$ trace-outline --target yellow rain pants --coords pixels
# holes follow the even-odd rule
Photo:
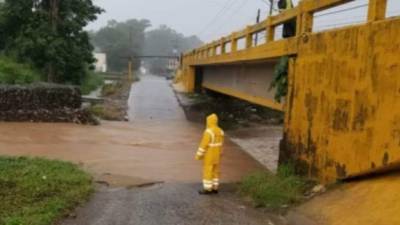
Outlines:
[[[196,154],[196,160],[203,160],[203,186],[204,190],[209,191],[214,190],[218,190],[219,185],[220,171],[220,161],[224,139],[224,133],[222,129],[218,125],[218,119],[217,115],[213,114],[207,117],[207,127],[204,133],[198,150]]]

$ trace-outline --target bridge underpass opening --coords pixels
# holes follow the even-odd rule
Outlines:
[[[273,60],[248,63],[217,65],[212,65],[196,67],[195,73],[195,90],[198,91],[203,88],[244,100],[252,103],[270,108],[276,110],[283,111],[283,105],[274,101],[275,89],[271,88],[271,84],[274,78],[274,69],[279,59],[273,59]]]

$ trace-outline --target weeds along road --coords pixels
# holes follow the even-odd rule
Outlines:
[[[168,83],[164,78],[149,76],[142,78],[140,82],[133,85],[129,102],[131,123],[105,122],[100,126],[86,126],[67,124],[3,123],[0,127],[0,154],[37,156],[72,161],[80,164],[94,175],[96,181],[102,184],[90,202],[77,211],[76,216],[67,219],[60,224],[89,225],[107,225],[111,224],[122,225],[133,224],[138,225],[167,224],[230,224],[275,224],[278,219],[245,206],[228,190],[222,190],[221,196],[203,197],[197,195],[197,191],[201,186],[201,164],[193,159],[204,126],[187,122]],[[261,169],[258,163],[242,152],[238,146],[227,140],[222,168],[223,174],[222,179],[223,183],[239,181],[242,176],[252,171]],[[138,186],[146,185],[139,189]],[[153,183],[158,184],[146,186]]]

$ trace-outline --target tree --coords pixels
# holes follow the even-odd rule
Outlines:
[[[2,36],[0,36],[0,48],[7,54],[16,57],[19,61],[32,63],[36,67],[45,73],[49,82],[69,83],[78,84],[83,80],[87,73],[89,66],[93,64],[94,60],[92,52],[93,48],[90,42],[89,35],[84,29],[91,21],[95,20],[103,10],[93,4],[92,0],[70,0],[66,1],[58,0],[6,0],[0,12],[0,30],[2,30]]]
[[[92,40],[94,45],[100,49],[98,50],[107,54],[107,62],[109,70],[120,72],[125,71],[127,68],[128,57],[141,55],[145,40],[145,31],[150,25],[150,21],[146,20],[140,20],[133,19],[123,22],[118,22],[114,20],[109,21],[106,27],[101,28],[100,30],[92,34]],[[140,65],[140,60],[136,58],[133,61],[133,66],[136,70]]]
[[[145,48],[144,53],[146,55],[155,55],[153,56],[162,55],[176,55],[178,56],[185,51],[192,49],[201,45],[202,41],[198,37],[194,36],[186,37],[182,34],[181,34],[165,25],[162,25],[156,29],[148,31],[146,34]],[[146,59],[145,61],[148,67],[152,73],[165,73],[167,67],[168,59],[155,58],[153,59]]]

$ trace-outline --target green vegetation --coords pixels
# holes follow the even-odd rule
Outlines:
[[[100,119],[104,119],[105,115],[105,110],[103,105],[94,105],[89,108],[89,110],[90,112],[97,117],[102,118]]]
[[[92,114],[99,118],[104,120],[115,121],[120,121],[121,119],[122,108],[115,104],[104,106],[106,105],[95,105],[90,107],[89,110]]]
[[[123,83],[121,82],[115,82],[113,83],[105,84],[102,89],[102,96],[107,97],[112,96],[118,93],[118,91],[122,89],[123,87]]]
[[[102,96],[105,97],[111,97],[122,93],[124,89],[128,88],[128,90],[130,86],[129,82],[122,80],[121,81],[117,81],[103,85],[101,92]],[[137,82],[141,79],[139,77],[135,76],[132,82]]]
[[[41,159],[0,157],[0,225],[17,225],[21,224],[38,225],[50,225],[70,211],[77,205],[86,201],[93,190],[90,176],[71,163]]]
[[[102,89],[102,95],[104,99],[104,103],[93,105],[88,109],[92,114],[104,120],[118,121],[122,121],[126,119],[127,104],[127,100],[129,96],[129,91],[131,86],[129,82],[125,81],[116,81],[116,82],[105,84]]]
[[[240,186],[240,192],[245,195],[251,197],[257,206],[262,207],[267,207],[273,209],[279,209],[302,200],[305,192],[309,184],[303,179],[295,174],[293,166],[287,165],[283,165],[279,167],[276,175],[269,172],[259,172],[246,177],[245,177]]]
[[[274,78],[272,83],[271,84],[270,89],[275,88],[276,88],[275,97],[276,102],[281,102],[282,98],[286,97],[288,90],[288,73],[289,57],[287,56],[283,56],[285,57],[281,57],[278,63],[275,68],[274,73]]]
[[[118,22],[114,20],[109,21],[107,25],[96,32],[91,34],[91,39],[94,45],[100,49],[103,52],[107,54],[107,63],[110,71],[120,71],[118,72],[126,71],[128,66],[128,58],[129,56],[141,55],[145,40],[145,31],[150,25],[150,21],[144,20],[131,19],[124,22]],[[140,60],[137,58],[133,58],[133,68],[136,69],[140,66]]]
[[[165,25],[162,25],[157,28],[150,30],[146,32],[145,46],[143,51],[145,55],[172,55],[176,54],[178,55],[182,52],[198,47],[202,45],[202,41],[196,36],[186,36]],[[166,75],[171,72],[167,70],[169,59],[153,58],[145,59],[144,60],[145,65],[150,69],[150,73]]]
[[[219,123],[225,130],[234,130],[234,129],[252,126],[253,124],[274,125],[282,124],[284,115],[282,112],[250,103],[249,102],[238,99],[211,91],[207,91],[206,93],[200,93],[188,94],[186,95],[189,101],[183,105],[186,112],[190,115],[189,119],[194,118],[192,119],[204,121],[205,117],[215,112],[219,118]]]
[[[83,95],[87,95],[98,88],[104,84],[104,80],[101,74],[95,73],[90,71],[86,77],[85,77],[81,83],[81,91]]]
[[[95,60],[92,54],[94,49],[90,42],[89,34],[84,29],[90,22],[95,20],[102,11],[99,7],[95,6],[91,0],[84,1],[80,0],[70,0],[66,1],[52,0],[5,0],[0,9],[0,51],[9,56],[13,56],[20,62],[31,63],[36,68],[45,73],[48,82],[66,83],[78,85],[87,74],[87,69],[93,64]]]
[[[0,83],[3,84],[27,84],[35,82],[40,80],[40,74],[28,64],[24,64],[18,63],[13,60],[10,58],[2,56],[0,56]]]
[[[91,32],[91,39],[93,44],[102,52],[107,53],[107,60],[109,71],[122,72],[127,70],[129,56],[147,55],[150,56],[179,54],[202,44],[198,37],[194,36],[187,37],[164,25],[147,31],[145,30],[151,27],[150,21],[144,20],[131,19],[123,22],[118,22],[114,20],[109,21],[107,25],[96,32]],[[141,61],[153,72],[158,74],[167,73],[167,69],[168,59],[153,58],[141,59],[135,57],[133,60],[133,69],[137,70],[140,66]]]

